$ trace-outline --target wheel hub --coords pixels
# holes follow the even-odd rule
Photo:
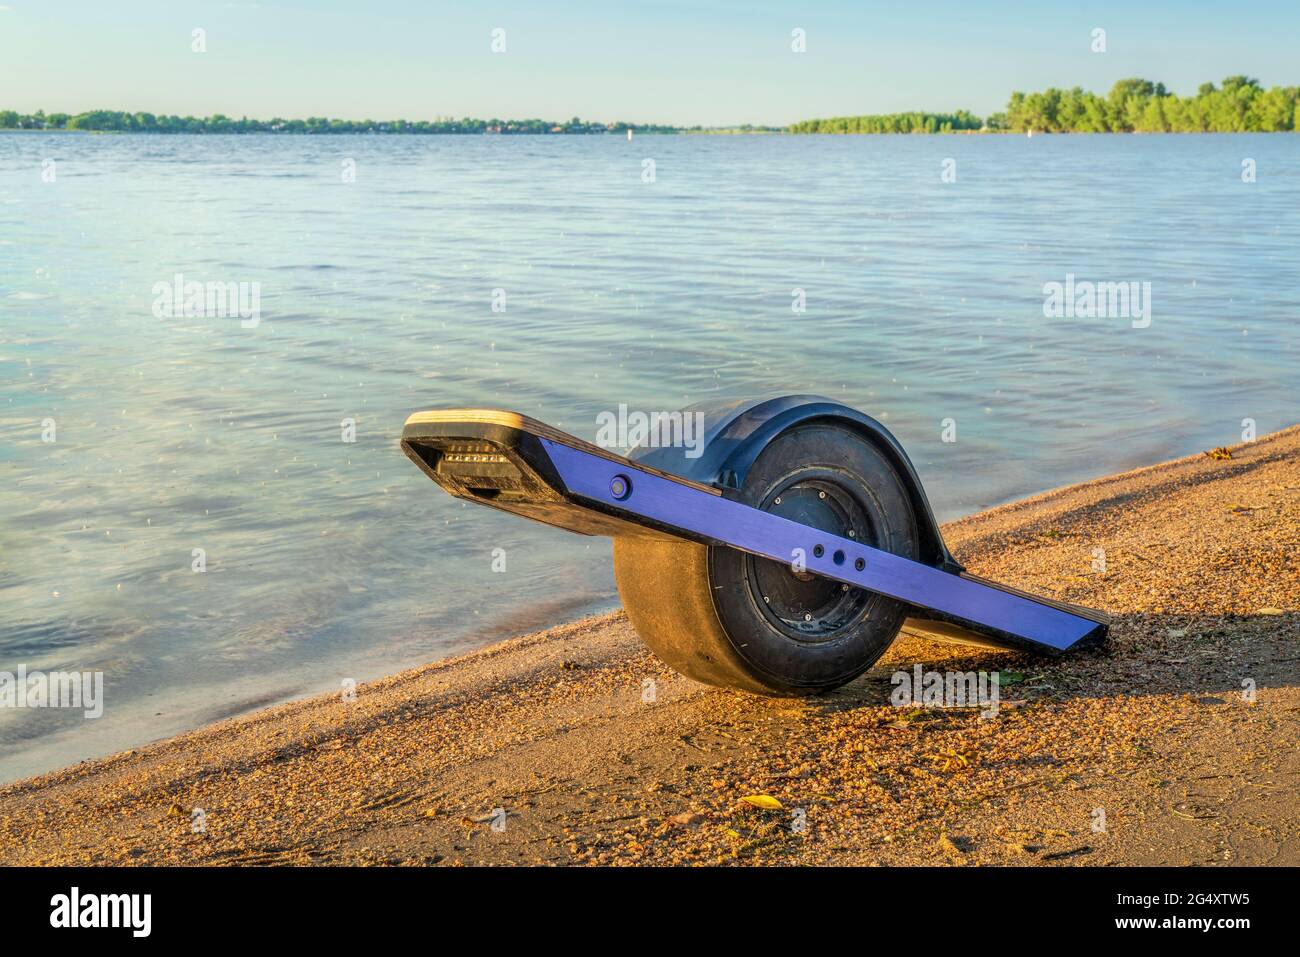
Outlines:
[[[802,641],[826,641],[857,620],[869,602],[865,592],[803,570],[800,563],[812,557],[793,555],[789,564],[751,557],[749,580],[757,601],[769,619],[789,637]],[[849,490],[828,475],[807,475],[789,478],[768,494],[759,507],[782,517],[841,537],[855,538],[872,544],[867,514]]]

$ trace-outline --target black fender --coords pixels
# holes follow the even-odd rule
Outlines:
[[[890,460],[905,480],[921,536],[924,562],[957,574],[964,570],[947,549],[938,524],[915,469],[901,444],[883,424],[862,412],[828,398],[816,395],[788,395],[736,401],[704,401],[681,410],[682,417],[693,416],[687,430],[702,422],[703,431],[691,445],[656,447],[640,446],[629,451],[628,458],[678,476],[722,490],[724,496],[734,497],[756,459],[767,445],[786,430],[811,420],[832,420],[852,428],[879,448]]]

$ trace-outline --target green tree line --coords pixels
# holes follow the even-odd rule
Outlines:
[[[1181,97],[1167,90],[1163,84],[1137,78],[1119,80],[1105,97],[1075,87],[1067,90],[1052,88],[1032,93],[1012,92],[1007,109],[983,119],[962,109],[950,114],[919,112],[812,119],[793,124],[785,130],[792,133],[938,133],[981,130],[1055,132],[1267,132],[1300,130],[1300,87],[1263,88],[1255,78],[1231,75],[1219,85],[1203,83],[1194,96]],[[643,124],[585,122],[576,117],[568,121],[477,119],[362,121],[321,118],[260,120],[216,115],[204,118],[97,110],[74,115],[39,111],[31,115],[3,109],[0,113],[0,129],[79,130],[131,133],[246,133],[265,132],[311,134],[354,133],[391,134],[584,134],[621,133],[629,129],[652,133],[703,132],[760,132],[768,128],[706,129]]]
[[[1051,88],[1035,94],[1013,93],[1004,116],[996,119],[1012,131],[1079,132],[1264,132],[1293,131],[1300,127],[1300,87],[1275,87],[1265,90],[1256,79],[1243,76],[1229,76],[1218,88],[1212,83],[1202,84],[1194,96],[1181,97],[1166,90],[1163,84],[1137,78],[1120,80],[1104,98],[1076,87],[1067,91]]]
[[[942,114],[915,112],[816,119],[799,122],[788,128],[789,132],[802,134],[807,133],[854,134],[863,133],[937,133],[981,129],[983,122],[980,118],[968,112],[960,110],[953,114]]]
[[[638,132],[675,133],[676,127],[644,124],[587,122],[575,117],[567,121],[479,119],[469,118],[428,121],[393,120],[389,121],[363,120],[359,121],[322,118],[257,120],[245,117],[236,119],[219,114],[208,117],[157,115],[151,113],[97,110],[71,115],[64,113],[21,114],[10,109],[0,112],[0,129],[77,130],[128,133],[213,133],[234,134],[267,132],[309,134],[364,133],[383,134],[428,134],[451,133],[474,134],[588,134],[621,133],[630,128]]]
[[[1138,78],[1119,80],[1105,97],[1077,88],[1066,90],[1053,88],[1032,93],[1013,92],[1005,112],[995,113],[984,121],[963,110],[953,114],[910,113],[848,117],[803,121],[788,128],[792,133],[927,133],[969,130],[1059,132],[1271,132],[1300,130],[1300,87],[1275,87],[1265,90],[1256,79],[1243,76],[1229,76],[1217,87],[1212,83],[1202,84],[1194,96],[1181,97],[1167,90],[1164,84]]]

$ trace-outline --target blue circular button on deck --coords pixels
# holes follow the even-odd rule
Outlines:
[[[631,481],[627,476],[621,475],[617,475],[611,479],[609,488],[612,495],[616,500],[625,500],[631,494],[632,488]]]

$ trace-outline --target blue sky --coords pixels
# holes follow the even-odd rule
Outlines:
[[[145,110],[157,113],[431,119],[440,116],[581,118],[681,124],[782,124],[807,117],[922,109],[945,111],[964,108],[983,115],[1003,107],[1010,90],[1077,85],[1101,92],[1122,76],[1160,80],[1181,94],[1236,72],[1259,77],[1265,85],[1300,85],[1300,3],[1114,2],[1060,4],[1023,2],[793,3],[748,2],[548,3],[289,0],[0,0],[0,108],[76,112],[93,108]],[[1092,28],[1106,28],[1108,51],[1098,55],[1089,49]],[[807,53],[791,53],[790,33],[796,26],[807,31]],[[207,53],[191,53],[191,29],[206,29]],[[507,52],[490,51],[491,30],[505,28]]]

